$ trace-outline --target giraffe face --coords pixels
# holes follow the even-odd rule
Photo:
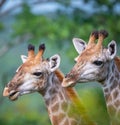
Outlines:
[[[12,99],[10,100],[18,98],[17,97],[17,96],[30,93],[38,91],[44,89],[46,87],[47,79],[48,76],[50,72],[49,71],[49,65],[47,61],[43,61],[37,64],[33,64],[33,62],[30,62],[28,65],[28,62],[25,63],[21,66],[20,67],[17,71],[15,75],[12,80],[8,83],[7,87],[9,88],[9,95],[10,93],[9,98]]]
[[[79,54],[80,55],[76,58],[75,59],[76,63],[72,69],[66,76],[63,81],[62,86],[65,87],[74,86],[78,81],[78,83],[94,81],[104,81],[108,74],[108,70],[110,62],[112,61],[116,54],[116,44],[113,40],[110,44],[109,42],[108,48],[103,48],[102,46],[99,50],[94,43],[93,45],[87,47],[86,43],[80,39],[74,39],[73,42],[78,42],[76,43],[78,44],[74,43],[74,45],[76,49]]]
[[[18,68],[14,77],[13,78],[6,86],[3,93],[3,96],[8,96],[11,101],[15,100],[20,96],[24,95],[25,94],[36,92],[40,92],[44,90],[47,86],[47,81],[50,74],[51,73],[58,68],[60,63],[60,59],[59,55],[54,55],[48,60],[43,60],[43,59],[40,61],[36,61],[34,58],[26,61],[27,57],[26,60],[24,57],[23,61],[24,63]]]

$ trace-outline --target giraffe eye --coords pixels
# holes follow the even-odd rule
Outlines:
[[[37,76],[41,76],[42,74],[42,72],[34,72],[33,75]]]
[[[99,61],[97,60],[92,63],[98,66],[101,66],[103,63],[103,61]]]

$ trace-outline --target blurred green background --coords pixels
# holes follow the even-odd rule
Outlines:
[[[3,89],[6,84],[11,80],[14,75],[16,70],[22,62],[19,55],[27,55],[27,47],[29,43],[31,43],[36,46],[36,52],[40,43],[46,43],[46,50],[44,56],[46,58],[51,56],[57,53],[61,55],[61,64],[60,68],[65,74],[70,71],[70,70],[74,64],[74,59],[77,55],[72,43],[72,38],[77,37],[82,38],[87,42],[91,31],[95,30],[106,29],[109,33],[109,37],[105,39],[104,45],[106,46],[110,41],[114,39],[117,43],[118,49],[118,56],[120,53],[119,49],[120,41],[120,36],[119,38],[120,30],[120,2],[117,0],[110,1],[112,0],[90,0],[52,0],[0,0],[0,84],[0,125],[46,125],[50,125],[49,118],[45,106],[43,98],[37,93],[32,94],[23,96],[19,98],[20,99],[12,103],[9,99],[2,96]],[[99,125],[105,125],[109,124],[108,119],[109,121],[108,115],[106,111],[106,107],[104,98],[102,90],[100,84],[94,83],[88,83],[84,84],[78,85],[76,87],[82,101],[85,106],[89,116],[94,120],[98,122]]]

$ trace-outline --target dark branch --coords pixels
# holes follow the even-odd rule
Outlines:
[[[7,0],[1,0],[0,3],[0,8],[3,6],[6,1]]]
[[[15,41],[7,43],[8,44],[3,45],[0,49],[0,57],[4,55],[12,48],[19,44],[24,42],[25,41],[29,41],[27,40],[31,39],[32,35],[28,34],[25,34],[25,35],[21,37],[16,39]]]

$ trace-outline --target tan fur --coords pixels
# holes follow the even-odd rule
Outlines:
[[[117,57],[116,55],[115,59],[114,59],[118,69],[120,72],[120,57]]]

